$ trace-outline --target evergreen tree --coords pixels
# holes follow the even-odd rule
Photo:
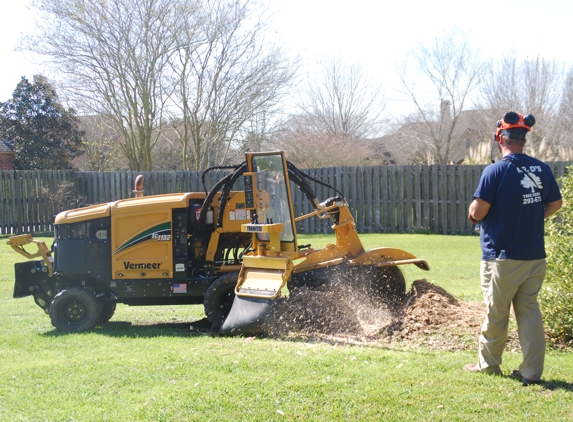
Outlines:
[[[16,170],[59,170],[72,168],[71,161],[81,153],[80,149],[83,133],[79,128],[79,121],[72,109],[67,110],[60,104],[55,90],[45,77],[40,75],[35,75],[32,84],[23,76],[13,93],[12,99],[0,104],[0,136],[14,145],[15,158],[14,162]]]

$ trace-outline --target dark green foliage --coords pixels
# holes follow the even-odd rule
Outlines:
[[[81,138],[83,133],[78,126],[78,120],[73,110],[66,110],[59,102],[55,90],[44,76],[35,75],[33,84],[23,77],[13,93],[12,99],[0,104],[0,136],[14,145],[15,157],[14,161],[16,170],[51,170],[72,169],[71,160],[80,154]]]
[[[561,178],[560,182],[563,199],[563,208],[550,221],[547,227],[546,246],[548,257],[548,273],[540,297],[540,304],[544,316],[547,333],[552,339],[563,342],[573,342],[573,206],[573,167],[569,167],[565,175]]]

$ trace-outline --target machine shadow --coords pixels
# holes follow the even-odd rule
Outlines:
[[[148,323],[142,322],[138,323],[134,323],[130,321],[111,321],[102,326],[98,326],[88,332],[111,337],[143,338],[163,337],[179,337],[202,336],[208,335],[213,336],[218,336],[218,331],[214,330],[206,318],[197,321],[181,322],[166,322]],[[54,329],[41,335],[52,337],[72,335],[76,335],[78,333],[70,333],[60,332]]]
[[[193,321],[181,322],[134,323],[130,321],[111,321],[102,326],[99,326],[87,332],[104,336],[120,338],[140,338],[173,337],[181,338],[188,337],[202,337],[207,336],[215,338],[221,337],[219,330],[212,327],[207,318]],[[391,348],[381,343],[359,342],[343,337],[296,334],[292,334],[284,336],[269,334],[250,336],[236,336],[242,341],[250,341],[256,339],[270,339],[283,342],[296,343],[320,343],[345,346],[358,345],[362,347],[369,346],[390,350]],[[72,336],[84,333],[72,333],[61,332],[54,329],[40,334],[42,336],[49,337]]]

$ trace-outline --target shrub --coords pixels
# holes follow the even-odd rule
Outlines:
[[[47,208],[55,214],[68,209],[78,208],[85,205],[86,197],[82,196],[78,194],[76,185],[72,182],[63,181],[58,184],[55,190],[51,191],[49,188],[41,187],[41,191]]]
[[[573,209],[573,167],[568,167],[564,176],[560,179],[561,193],[563,197],[563,208],[551,218],[547,226],[546,247],[548,258],[548,270],[546,279],[540,294],[540,305],[544,316],[547,335],[554,341],[563,342],[573,342],[573,336]]]

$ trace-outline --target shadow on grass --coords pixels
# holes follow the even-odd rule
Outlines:
[[[219,331],[213,327],[206,317],[202,319],[188,322],[156,322],[158,323],[144,322],[134,323],[130,321],[111,321],[102,326],[99,326],[89,331],[90,333],[112,337],[125,338],[185,337],[220,337]],[[249,336],[246,337],[238,336],[248,341],[257,338],[265,338],[287,342],[320,343],[347,346],[351,345],[368,346],[374,346],[378,348],[390,349],[387,345],[371,342],[358,341],[352,338],[324,336],[317,334],[313,335],[293,334],[284,336],[265,335]],[[72,333],[60,332],[55,329],[41,334],[43,336],[50,337],[54,337],[83,334],[71,332]]]
[[[509,377],[516,382],[522,383],[523,387],[533,386],[537,386],[547,390],[553,391],[558,390],[563,390],[573,392],[573,384],[565,381],[559,380],[543,380],[535,384],[531,384],[525,383],[520,380]]]
[[[99,326],[89,331],[91,333],[113,337],[139,338],[144,337],[148,338],[165,336],[172,337],[211,336],[218,335],[218,332],[213,330],[211,325],[205,317],[204,319],[190,322],[181,322],[141,323],[135,324],[129,321],[111,321],[102,326]],[[78,333],[69,333],[53,330],[42,334],[45,336],[59,336],[74,335]]]

